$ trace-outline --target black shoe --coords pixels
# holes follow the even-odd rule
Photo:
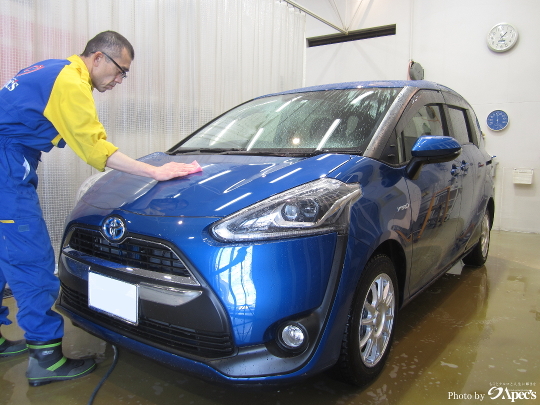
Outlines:
[[[9,357],[18,355],[26,353],[28,350],[26,344],[24,340],[11,341],[4,338],[4,337],[0,336],[0,357]]]
[[[94,359],[71,359],[63,356],[61,339],[57,339],[49,342],[37,342],[27,341],[27,346],[29,350],[29,361],[26,375],[31,386],[38,386],[58,381],[72,380],[86,375],[95,370],[96,366]]]

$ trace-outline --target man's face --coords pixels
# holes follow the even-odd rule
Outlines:
[[[94,88],[100,92],[104,92],[108,90],[112,90],[116,85],[122,83],[123,79],[123,72],[115,65],[114,61],[126,72],[128,72],[130,67],[131,61],[128,51],[124,48],[120,58],[113,58],[114,62],[107,56],[101,52],[97,52],[94,62],[93,68],[90,74]]]

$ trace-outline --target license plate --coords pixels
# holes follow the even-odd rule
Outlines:
[[[130,323],[138,324],[138,304],[139,296],[138,285],[128,283],[93,272],[88,272],[88,304],[90,308],[104,313]]]

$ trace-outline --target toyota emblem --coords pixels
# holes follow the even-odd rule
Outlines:
[[[103,224],[102,227],[103,232],[106,238],[113,242],[117,242],[122,239],[126,231],[126,227],[124,221],[120,217],[112,216],[106,219]]]

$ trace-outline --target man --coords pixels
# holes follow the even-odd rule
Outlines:
[[[133,47],[125,37],[113,31],[105,31],[91,39],[80,56],[74,55],[65,60],[58,59],[42,61],[21,71],[0,90],[0,197],[2,204],[0,215],[0,304],[6,283],[10,286],[19,309],[17,317],[19,325],[25,332],[25,341],[8,341],[0,335],[0,358],[29,352],[27,375],[30,386],[37,386],[56,381],[75,379],[95,370],[95,362],[91,359],[79,360],[66,358],[62,353],[63,318],[51,309],[58,295],[59,281],[54,274],[55,258],[36,192],[37,180],[36,170],[42,151],[47,152],[55,146],[63,147],[67,144],[87,163],[101,171],[106,167],[162,181],[191,173],[200,169],[192,165],[170,162],[158,168],[135,160],[123,154],[111,143],[106,140],[106,132],[98,119],[92,94],[93,89],[103,92],[111,90],[125,79],[134,56]],[[7,307],[0,305],[0,324],[10,324]]]

